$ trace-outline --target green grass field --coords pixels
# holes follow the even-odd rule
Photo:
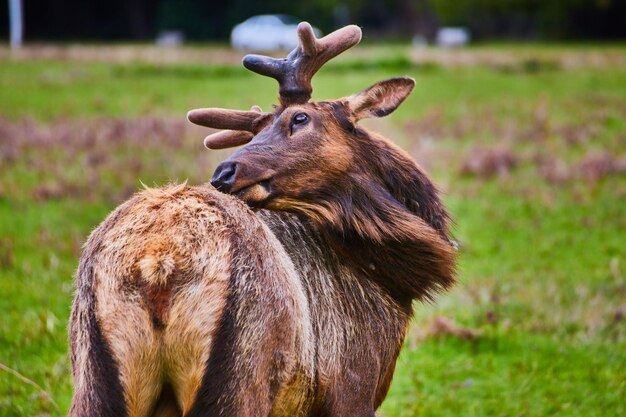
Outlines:
[[[500,46],[466,51],[484,58],[453,66],[444,60],[414,61],[402,49],[393,49],[393,55],[376,48],[323,69],[314,79],[315,99],[345,97],[384,78],[407,74],[417,79],[417,88],[404,105],[390,117],[369,124],[407,149],[438,183],[456,223],[454,232],[460,243],[459,284],[433,305],[420,305],[399,361],[392,389],[380,412],[380,416],[626,416],[626,67],[611,62],[623,62],[626,49],[612,46],[605,61],[589,58],[593,54],[603,58],[603,49],[567,47],[564,52],[590,59],[581,65],[568,65],[561,49]],[[164,64],[66,60],[12,59],[6,56],[0,62],[0,416],[66,415],[72,393],[66,330],[73,290],[73,275],[84,238],[113,207],[142,186],[187,180],[194,184],[208,181],[214,167],[228,152],[211,152],[202,148],[203,131],[184,122],[187,109],[206,106],[245,108],[258,103],[267,110],[277,95],[276,83],[227,64],[185,62]],[[513,58],[513,63],[495,65],[483,57],[504,52]]]

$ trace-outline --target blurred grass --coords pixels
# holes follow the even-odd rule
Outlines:
[[[626,248],[626,69],[620,65],[567,66],[547,48],[502,45],[476,48],[480,54],[523,54],[523,58],[496,65],[484,58],[461,65],[447,65],[445,60],[419,61],[397,52],[382,52],[373,47],[322,70],[315,80],[315,99],[345,97],[384,78],[407,74],[417,79],[416,91],[391,118],[368,123],[409,150],[441,186],[456,223],[455,233],[461,244],[458,286],[434,305],[417,305],[417,316],[398,364],[394,384],[380,414],[386,416],[615,416],[626,415]],[[149,185],[187,179],[192,183],[206,182],[216,163],[227,153],[211,153],[201,148],[202,130],[190,128],[183,120],[188,109],[205,106],[245,108],[257,103],[267,110],[277,95],[275,83],[228,64],[202,65],[190,63],[167,64],[5,59],[0,62],[0,315],[0,362],[36,382],[53,397],[59,409],[42,393],[9,373],[0,370],[0,416],[64,415],[71,397],[66,327],[72,295],[72,277],[84,238],[114,206],[145,182]],[[441,332],[421,336],[437,315],[447,317],[479,335],[471,341]],[[568,48],[566,53],[603,54],[592,47]],[[613,46],[607,53],[613,57],[621,51]]]

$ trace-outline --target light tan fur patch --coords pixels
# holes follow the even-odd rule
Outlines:
[[[96,313],[104,335],[118,364],[125,395],[129,417],[144,417],[149,415],[165,383],[172,387],[179,407],[184,413],[190,410],[201,382],[205,366],[212,344],[212,340],[224,308],[231,266],[228,227],[223,217],[223,209],[207,203],[206,191],[177,185],[158,190],[146,190],[136,196],[128,213],[106,236],[95,268],[97,309]],[[176,285],[168,305],[168,311],[162,328],[155,327],[146,304],[151,298],[140,303],[142,282],[159,287],[171,285],[174,279]],[[228,202],[232,199],[220,194],[218,200]],[[253,216],[250,212],[239,210],[240,215]]]
[[[176,264],[172,251],[174,247],[172,243],[166,240],[159,240],[155,242],[150,241],[145,250],[145,255],[139,260],[137,264],[141,272],[142,278],[150,284],[158,286],[163,286],[167,284],[168,279],[174,272]]]

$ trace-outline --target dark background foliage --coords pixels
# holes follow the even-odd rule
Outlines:
[[[366,28],[370,36],[407,37],[418,34],[431,38],[439,25],[462,25],[468,27],[476,39],[626,39],[626,2],[622,0],[344,0],[339,2],[331,0],[313,0],[297,2],[286,0],[266,0],[262,2],[254,0],[109,0],[104,2],[77,0],[24,0],[25,32],[27,40],[72,40],[76,39],[99,40],[147,40],[164,30],[182,30],[189,40],[226,40],[233,25],[253,15],[271,13],[289,14],[312,22],[326,32],[348,22],[358,24]],[[6,36],[8,29],[8,2],[4,1],[0,8],[0,35]]]

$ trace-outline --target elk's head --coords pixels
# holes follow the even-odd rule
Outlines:
[[[247,144],[218,166],[210,182],[219,190],[236,195],[252,207],[301,212],[329,220],[329,211],[351,210],[352,205],[346,209],[340,200],[351,200],[355,193],[349,189],[362,185],[361,193],[393,193],[394,187],[399,188],[385,171],[403,164],[408,172],[417,169],[414,162],[391,143],[377,136],[368,134],[356,125],[361,118],[385,116],[395,110],[410,93],[415,81],[409,77],[384,80],[357,94],[334,101],[309,102],[312,90],[311,78],[325,62],[359,42],[361,38],[361,30],[356,26],[347,26],[317,40],[308,22],[298,25],[300,44],[285,60],[247,54],[243,63],[246,68],[278,80],[280,105],[270,114],[254,106],[249,112],[214,108],[191,110],[188,115],[190,122],[224,130],[205,138],[205,146],[213,150]],[[396,197],[404,205],[406,197]],[[408,199],[420,199],[419,195]]]

